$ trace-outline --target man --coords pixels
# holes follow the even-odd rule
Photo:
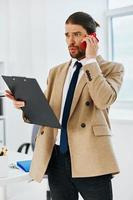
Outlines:
[[[121,64],[106,61],[100,56],[98,56],[98,40],[93,33],[95,34],[98,24],[89,14],[82,12],[76,12],[69,16],[65,24],[65,30],[66,42],[68,46],[69,52],[72,59],[70,61],[60,65],[51,69],[49,75],[47,89],[45,93],[49,103],[60,120],[62,127],[61,131],[55,128],[41,127],[36,139],[36,144],[31,167],[30,174],[36,181],[40,182],[47,171],[51,194],[53,200],[78,200],[78,193],[80,193],[84,200],[112,200],[112,192],[111,179],[113,175],[119,173],[119,169],[113,152],[110,140],[111,138],[110,123],[108,117],[109,106],[115,101],[123,79],[123,68]],[[16,108],[24,107],[24,102],[15,100],[11,93],[7,91],[7,96],[12,99]],[[83,40],[87,48],[83,47]]]

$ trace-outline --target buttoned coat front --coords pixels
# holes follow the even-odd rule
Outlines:
[[[96,57],[97,62],[86,64],[83,68],[84,72],[76,88],[74,95],[67,127],[68,139],[69,146],[70,152],[72,173],[72,177],[89,177],[112,173],[113,174],[119,173],[119,170],[112,147],[111,142],[111,138],[112,136],[110,124],[108,117],[109,108],[111,104],[115,101],[122,82],[123,76],[123,66],[118,63],[106,61],[100,56]],[[47,169],[51,156],[54,145],[55,144],[58,130],[55,128],[45,127],[41,127],[37,135],[35,148],[32,161],[30,172],[30,176],[35,180],[40,183]],[[68,69],[70,65],[71,61],[68,62],[55,67],[50,70],[48,78],[47,89],[45,93],[47,99],[49,103],[56,115],[58,119],[60,118],[61,106],[63,92],[63,88]]]

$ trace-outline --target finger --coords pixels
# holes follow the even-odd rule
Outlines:
[[[6,93],[13,95],[11,91],[9,90],[5,90]]]
[[[87,36],[89,37],[86,37],[88,44],[94,45],[93,41],[91,36]]]
[[[93,36],[92,39],[95,46],[97,46],[98,42],[96,38]]]
[[[25,102],[23,101],[18,101],[14,100],[13,103],[16,108],[20,108],[25,106]]]
[[[91,46],[92,44],[94,48],[97,49],[98,49],[98,43],[97,39],[93,36],[89,36],[91,37]]]
[[[94,42],[94,46],[96,50],[99,48],[99,44],[96,38],[93,38]]]
[[[20,109],[24,107],[25,106],[19,105],[14,104],[14,106],[15,108]]]
[[[82,42],[86,41],[84,42],[86,42],[88,47],[90,46],[91,42],[89,38],[90,37],[86,37],[84,38],[83,38]]]
[[[95,37],[94,36],[90,36],[91,40],[91,42],[93,45],[94,47],[97,43],[97,41]]]
[[[15,100],[15,97],[13,95],[6,93],[5,96],[12,100]]]

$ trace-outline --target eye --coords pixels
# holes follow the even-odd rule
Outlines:
[[[65,33],[65,37],[68,38],[69,38],[69,34],[67,33]]]
[[[80,32],[76,32],[75,31],[74,36],[79,37],[81,36],[81,33]]]

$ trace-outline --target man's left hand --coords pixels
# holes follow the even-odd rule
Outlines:
[[[98,51],[98,43],[97,39],[93,36],[86,36],[83,40],[84,41],[86,41],[87,46],[86,44],[85,56],[87,59],[96,58]]]

